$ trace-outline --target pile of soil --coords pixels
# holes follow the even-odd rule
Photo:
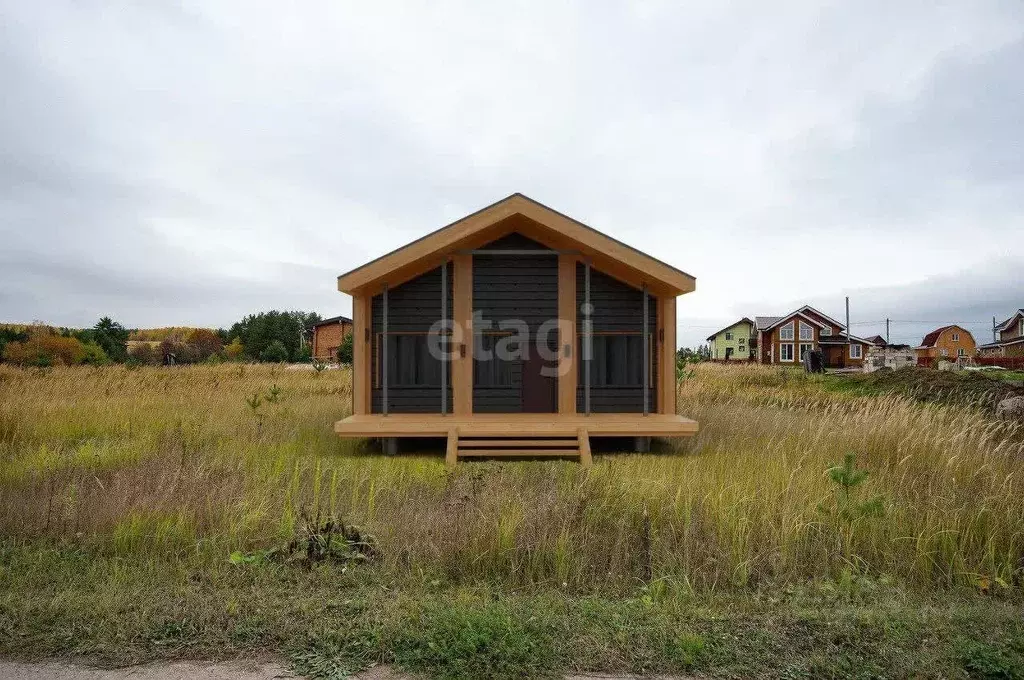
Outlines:
[[[891,371],[882,371],[856,376],[857,381],[870,391],[896,393],[911,397],[920,401],[974,406],[992,409],[1003,399],[1016,396],[1024,396],[1024,388],[974,371],[941,371],[925,368],[907,367]]]

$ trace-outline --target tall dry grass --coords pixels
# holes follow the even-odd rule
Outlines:
[[[1020,580],[1024,566],[1024,432],[968,407],[924,406],[901,397],[857,397],[828,388],[827,379],[751,366],[701,366],[680,388],[680,410],[702,423],[698,437],[672,442],[659,453],[598,455],[590,472],[571,462],[468,463],[446,473],[440,452],[391,458],[333,435],[330,424],[350,412],[350,372],[289,371],[278,367],[224,365],[169,368],[77,367],[39,371],[0,367],[0,530],[11,540],[52,541],[133,558],[166,559],[198,564],[285,541],[294,535],[302,513],[336,515],[365,527],[379,542],[379,569],[389,574],[523,586],[545,583],[585,590],[633,588],[638,580],[703,591],[837,576],[845,570],[885,575],[922,588]],[[886,514],[845,527],[817,509],[834,498],[824,470],[850,450],[871,473],[866,492],[883,496]],[[251,409],[245,398],[269,392],[273,384],[280,388],[279,400]]]

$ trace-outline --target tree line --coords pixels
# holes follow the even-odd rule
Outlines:
[[[247,315],[226,329],[180,328],[132,330],[108,317],[101,318],[93,327],[84,329],[56,328],[40,323],[23,326],[0,325],[0,361],[26,366],[40,366],[123,363],[132,365],[231,361],[310,362],[310,327],[322,318],[315,312],[276,310]],[[351,363],[351,343],[350,338],[339,352]]]

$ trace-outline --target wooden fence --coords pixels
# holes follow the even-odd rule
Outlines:
[[[1024,357],[978,357],[974,359],[978,365],[985,366],[997,366],[1008,369],[1017,370],[1024,370]]]

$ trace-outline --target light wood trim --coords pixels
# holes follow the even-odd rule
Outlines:
[[[473,332],[472,323],[473,305],[472,256],[467,254],[453,255],[453,305],[452,318],[454,322],[453,344],[466,347],[464,356],[457,353],[452,361],[453,412],[458,415],[467,415],[472,413],[473,397]]]
[[[452,428],[448,433],[446,456],[446,465],[449,469],[454,468],[457,463],[459,441],[458,428]]]
[[[499,457],[506,456],[525,457],[560,456],[573,457],[578,455],[577,447],[574,445],[569,448],[558,449],[552,448],[520,449],[460,449],[458,453],[458,457]]]
[[[668,296],[659,299],[659,338],[663,338],[659,344],[660,358],[659,372],[660,382],[658,392],[658,412],[664,414],[677,414],[677,388],[675,372],[676,360],[676,297]]]
[[[459,442],[459,447],[488,447],[501,448],[505,447],[522,448],[533,446],[539,447],[556,448],[570,448],[574,446],[574,441],[566,438],[561,439],[466,439]]]
[[[519,438],[536,437],[551,438],[576,436],[580,427],[586,428],[590,436],[655,436],[678,437],[693,435],[699,430],[698,423],[682,416],[656,413],[645,416],[639,413],[594,413],[590,415],[535,414],[529,413],[501,414],[480,413],[469,415],[413,414],[393,413],[387,416],[382,414],[354,415],[335,423],[335,432],[344,437],[446,437],[451,429],[457,427],[461,437],[476,439],[486,437],[512,437]]]
[[[577,394],[577,380],[576,359],[578,352],[576,338],[576,268],[577,260],[575,256],[560,254],[558,258],[558,311],[559,333],[559,365],[557,411],[562,414],[576,414]],[[569,357],[565,351],[567,345],[569,349]]]
[[[607,267],[629,270],[632,274],[641,273],[651,287],[681,294],[695,290],[695,278],[520,194],[515,194],[504,199],[363,266],[338,277],[338,289],[344,292],[353,292],[389,276],[407,276],[423,261],[424,271],[437,266],[443,257],[458,248],[468,246],[464,242],[511,216],[518,214],[533,220],[552,234],[577,245],[590,257],[605,262]]]
[[[586,428],[579,428],[577,433],[580,462],[581,466],[585,468],[590,468],[592,465],[592,457],[589,439],[589,434]]]
[[[353,296],[353,414],[368,414],[370,410],[370,375],[371,365],[370,348],[367,337],[370,326],[370,308],[368,304],[368,297],[364,295]]]

